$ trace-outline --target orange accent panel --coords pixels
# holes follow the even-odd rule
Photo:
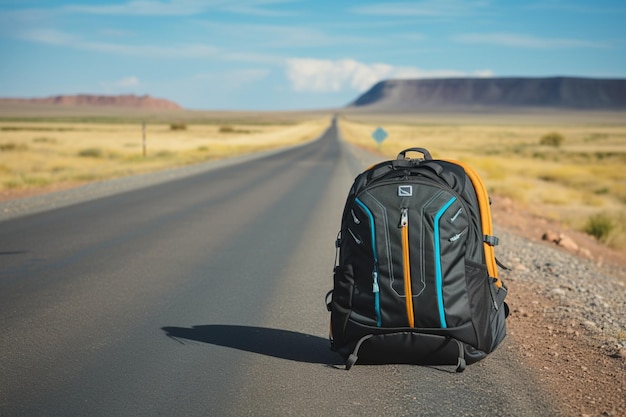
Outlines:
[[[486,188],[480,177],[473,167],[466,163],[454,160],[445,159],[448,162],[453,163],[462,167],[470,179],[475,190],[479,206],[481,218],[482,231],[484,235],[493,236],[493,230],[492,221],[489,203],[489,199]],[[498,276],[497,264],[496,264],[494,247],[484,241],[484,249],[487,267],[490,276],[496,279],[495,285],[499,288],[502,287],[502,283]]]

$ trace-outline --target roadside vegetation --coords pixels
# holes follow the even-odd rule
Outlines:
[[[518,117],[495,115],[457,117],[453,115],[385,116],[351,114],[339,118],[343,139],[393,158],[401,149],[418,146],[428,148],[435,157],[458,159],[472,164],[484,177],[490,192],[511,199],[536,215],[557,220],[568,226],[585,232],[611,247],[626,251],[626,125],[620,116],[605,118],[595,115],[577,115],[564,119],[532,116]],[[146,152],[144,157],[142,122],[130,118],[67,120],[58,117],[0,120],[0,196],[81,183],[159,170],[304,142],[318,137],[328,125],[329,115],[318,113],[309,116],[282,114],[276,119],[263,115],[252,115],[248,118],[234,114],[224,114],[209,120],[183,118],[173,121],[161,117],[146,124]],[[390,134],[380,147],[371,139],[371,134],[380,125]]]
[[[462,160],[471,164],[481,173],[491,193],[510,198],[534,214],[559,221],[569,227],[584,231],[613,248],[626,250],[626,123],[617,118],[609,123],[595,119],[596,115],[585,115],[579,119],[552,122],[545,116],[539,124],[534,121],[493,116],[482,118],[478,116],[470,122],[461,121],[453,124],[454,118],[436,120],[428,122],[408,116],[380,122],[390,135],[379,148],[370,135],[379,125],[360,115],[343,117],[340,124],[345,139],[366,148],[379,151],[387,157],[394,158],[401,149],[412,147],[425,147],[436,157]]]
[[[280,147],[307,141],[318,137],[328,125],[328,117],[305,120],[275,122],[261,120],[224,125],[219,121],[211,123],[163,122],[145,124],[145,157],[143,141],[142,123],[116,122],[57,122],[44,119],[25,121],[0,121],[0,195],[18,191],[28,191],[54,186],[62,186],[147,172]]]

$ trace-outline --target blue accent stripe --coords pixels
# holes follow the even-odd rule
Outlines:
[[[355,202],[363,209],[367,216],[368,216],[371,234],[371,241],[374,260],[374,271],[372,272],[373,282],[373,290],[375,302],[375,311],[378,327],[382,327],[382,321],[380,307],[380,298],[378,276],[378,265],[379,263],[376,245],[376,238],[374,216],[368,207],[359,199],[355,197]]]
[[[437,213],[434,219],[434,237],[435,257],[436,279],[436,284],[437,298],[441,328],[447,328],[445,317],[443,301],[442,279],[441,255],[439,226],[440,218],[449,207],[456,201],[456,197],[454,197],[446,203]]]

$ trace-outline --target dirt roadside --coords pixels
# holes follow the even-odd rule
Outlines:
[[[507,323],[509,336],[515,342],[507,344],[506,348],[515,351],[522,365],[529,367],[536,375],[537,379],[552,396],[565,416],[602,416],[621,417],[626,416],[626,349],[616,349],[601,335],[586,328],[583,322],[555,314],[559,310],[556,302],[541,294],[525,281],[515,279],[516,270],[508,272],[510,279],[506,281],[509,289],[508,302],[512,309]],[[548,230],[568,236],[576,243],[579,249],[575,252],[564,248],[559,249],[593,261],[597,268],[610,268],[612,274],[626,283],[626,256],[621,252],[607,248],[585,234],[564,228],[558,223],[531,214],[518,207],[508,199],[492,196],[492,205],[494,224],[514,234],[546,246],[557,247],[554,243],[543,241],[542,236]]]
[[[494,224],[504,227],[518,235],[536,241],[542,241],[543,233],[550,231],[557,235],[562,234],[568,236],[575,242],[579,249],[572,252],[584,258],[591,260],[599,267],[607,265],[621,269],[621,277],[626,284],[626,252],[614,250],[600,243],[592,237],[582,232],[566,228],[557,221],[534,215],[518,206],[510,199],[492,195],[492,213]],[[549,242],[546,242],[549,246],[555,246]]]

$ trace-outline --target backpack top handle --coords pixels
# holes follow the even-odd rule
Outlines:
[[[413,148],[409,148],[402,151],[398,154],[397,159],[400,160],[409,159],[405,156],[407,152],[418,152],[423,154],[425,160],[431,160],[433,159],[429,151],[424,148],[415,147]]]

